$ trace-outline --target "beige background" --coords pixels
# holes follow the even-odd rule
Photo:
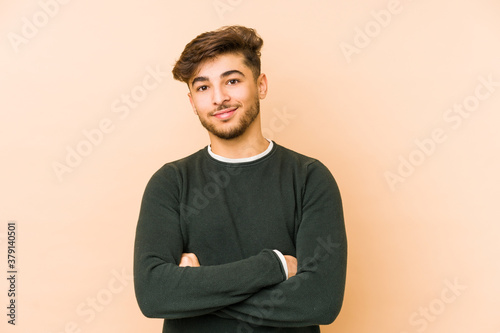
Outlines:
[[[263,70],[270,80],[270,92],[262,107],[266,135],[283,145],[323,161],[337,178],[343,198],[349,243],[349,265],[344,306],[337,320],[322,332],[375,333],[453,332],[458,333],[499,333],[500,259],[498,201],[500,74],[500,4],[494,0],[429,1],[263,1],[235,0],[205,1],[0,1],[0,102],[1,118],[0,228],[2,276],[6,275],[6,223],[12,219],[18,222],[18,314],[16,327],[6,324],[7,282],[0,282],[1,332],[161,332],[161,320],[143,318],[136,304],[131,277],[134,233],[141,195],[148,178],[164,163],[190,154],[209,143],[207,135],[190,110],[186,86],[171,79],[170,69],[186,43],[199,33],[224,25],[241,24],[253,27],[264,37]],[[133,95],[129,107],[121,99]],[[150,71],[157,71],[156,80],[150,80]]]

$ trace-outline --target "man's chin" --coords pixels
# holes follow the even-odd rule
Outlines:
[[[214,135],[220,139],[226,140],[229,141],[237,138],[241,136],[244,132],[237,131],[233,131],[231,132],[224,132],[226,133],[218,132],[210,132]]]

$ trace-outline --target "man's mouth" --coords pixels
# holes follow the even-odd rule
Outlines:
[[[213,115],[214,116],[219,119],[227,119],[233,115],[236,112],[237,108],[238,107],[232,107],[234,108],[229,108],[215,112]]]

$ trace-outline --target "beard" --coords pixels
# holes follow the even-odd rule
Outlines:
[[[211,133],[221,139],[230,140],[238,137],[242,135],[248,128],[253,122],[259,114],[260,110],[260,101],[258,97],[256,97],[254,102],[245,113],[241,115],[238,123],[232,127],[227,129],[219,128],[213,123],[201,117],[199,117],[201,124]],[[218,109],[220,110],[231,107],[233,106],[227,105],[221,105]]]

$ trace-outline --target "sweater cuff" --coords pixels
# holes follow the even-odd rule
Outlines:
[[[288,278],[288,269],[285,257],[283,255],[281,252],[275,249],[273,251],[276,253],[280,260],[284,271],[286,276],[286,281]]]

